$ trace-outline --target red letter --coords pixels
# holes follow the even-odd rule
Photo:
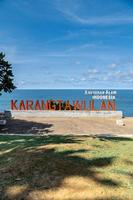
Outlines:
[[[11,100],[11,110],[18,110],[17,105],[16,107],[17,100],[13,101],[15,100]]]
[[[49,110],[56,110],[56,107],[55,102],[57,101],[53,100],[49,100]]]
[[[33,108],[33,101],[31,100],[27,100],[26,103],[26,109],[28,110],[32,110]]]
[[[46,105],[43,99],[41,102],[42,110],[48,110],[49,105],[49,101],[46,102]]]
[[[35,110],[41,110],[41,108],[39,100],[37,100],[35,104]]]
[[[21,100],[19,108],[21,110],[26,110],[26,108],[23,100]]]
[[[64,101],[60,100],[57,100],[57,101],[59,105],[59,110],[63,109],[62,108],[62,102]]]

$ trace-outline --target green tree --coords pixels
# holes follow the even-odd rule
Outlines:
[[[5,54],[1,52],[0,55],[0,96],[2,91],[11,93],[15,88],[16,88],[13,82],[13,78],[14,76],[12,71],[12,67],[11,64],[7,63],[9,62],[5,60]]]

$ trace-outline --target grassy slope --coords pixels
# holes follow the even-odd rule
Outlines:
[[[35,137],[27,136],[28,137],[18,136],[0,136],[0,200],[17,199],[37,200],[50,199],[65,200],[63,199],[82,200],[86,199],[89,200],[105,200],[110,199],[121,200],[132,199],[133,193],[133,139],[111,138],[109,139],[80,136],[54,136]]]

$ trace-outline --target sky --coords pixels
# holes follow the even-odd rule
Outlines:
[[[76,89],[80,88],[95,89],[108,88],[123,89],[133,89],[133,0],[59,0],[0,0],[0,51],[3,51],[6,55],[6,59],[12,64],[16,86],[21,89],[57,89],[67,88]]]

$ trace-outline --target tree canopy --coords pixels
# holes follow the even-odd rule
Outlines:
[[[14,77],[12,70],[12,68],[11,64],[7,63],[9,62],[5,60],[5,54],[2,52],[0,52],[0,96],[3,91],[6,92],[11,92],[16,88],[13,81]]]

